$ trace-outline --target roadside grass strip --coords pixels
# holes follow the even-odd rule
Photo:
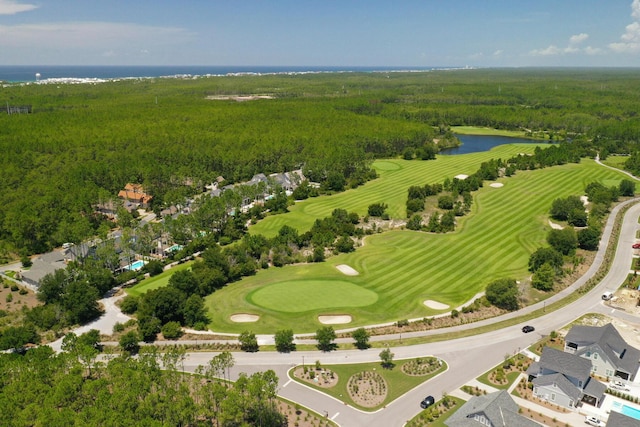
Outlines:
[[[445,412],[440,415],[435,421],[431,421],[431,414],[427,413],[427,411],[422,411],[407,423],[404,427],[446,427],[445,421],[455,413],[466,401],[462,399],[454,396],[448,396],[449,401],[452,402],[451,407]],[[438,400],[435,405],[439,405],[443,400]]]
[[[272,333],[279,329],[294,328],[296,333],[315,332],[321,325],[316,318],[321,314],[347,314],[352,316],[350,327],[363,326],[426,317],[442,312],[425,306],[424,300],[434,300],[454,308],[463,304],[494,280],[507,277],[524,280],[531,274],[527,271],[528,257],[535,249],[546,245],[548,211],[554,199],[571,195],[581,195],[589,182],[619,182],[625,175],[598,165],[592,160],[584,159],[578,164],[570,164],[532,171],[518,171],[513,177],[501,179],[508,185],[497,190],[486,185],[475,194],[471,214],[461,218],[455,232],[446,234],[435,234],[405,230],[396,230],[367,236],[364,245],[354,252],[331,257],[325,263],[290,266],[267,269],[224,288],[205,298],[213,330],[241,333],[245,328],[228,320],[232,313],[262,313],[259,321],[252,325],[253,333]],[[336,292],[344,291],[342,298],[309,291],[307,285],[337,280],[350,285],[330,287]],[[347,300],[355,295],[351,284],[379,295],[375,302],[364,301],[359,305]],[[271,284],[290,282],[289,291],[298,295],[298,299],[286,298],[287,304],[277,304],[278,299],[288,292],[286,287]],[[359,276],[345,276],[335,268],[342,264],[349,265],[359,272]],[[418,180],[416,170],[410,182],[426,183],[438,181],[427,179],[430,169],[424,167],[422,180]],[[434,162],[412,162],[417,165],[438,165],[439,159]],[[336,203],[327,208],[327,212],[340,206],[330,197],[324,201],[332,200]],[[458,156],[476,158],[476,163],[484,159],[481,155]],[[300,312],[291,304],[307,308]],[[380,199],[369,198],[363,205]],[[406,194],[402,194],[403,210]],[[356,198],[359,189],[352,192]]]

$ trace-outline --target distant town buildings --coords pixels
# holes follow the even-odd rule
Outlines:
[[[24,105],[12,106],[7,104],[6,109],[7,114],[11,115],[14,114],[30,114],[32,111],[32,106],[30,105]]]

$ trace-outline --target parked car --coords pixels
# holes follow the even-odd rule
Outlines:
[[[602,299],[606,301],[611,300],[613,298],[614,294],[612,292],[608,291],[602,294]]]
[[[523,333],[529,333],[534,331],[535,329],[534,327],[530,325],[527,325],[523,327],[522,330]]]
[[[599,427],[604,427],[605,425],[605,423],[594,416],[586,416],[585,419],[585,423],[592,426]]]
[[[431,406],[435,403],[435,400],[433,396],[428,396],[420,402],[420,406],[422,409],[426,409]]]
[[[640,249],[640,243],[636,243],[632,245],[632,248],[635,249]]]
[[[618,380],[614,380],[609,383],[609,388],[617,390],[626,391],[630,391],[630,388],[623,382]]]

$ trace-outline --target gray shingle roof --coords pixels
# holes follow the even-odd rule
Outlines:
[[[484,425],[473,419],[474,415],[478,414],[482,414],[492,422],[494,426],[517,426],[521,427],[538,426],[538,424],[518,414],[519,407],[513,400],[506,390],[501,391],[482,396],[474,396],[457,410],[445,423],[449,427],[470,427]]]
[[[603,397],[607,387],[605,384],[601,383],[593,378],[590,378],[586,385],[583,389],[585,394],[597,398],[599,402],[602,402]]]
[[[626,343],[626,342],[612,324],[608,324],[600,327],[577,325],[570,330],[565,339],[568,344],[570,342],[578,345],[579,350],[576,354],[580,355],[583,354],[582,348],[596,344],[604,353],[617,370],[629,373],[633,378],[638,370],[640,358],[640,351]]]
[[[555,373],[557,374],[545,375],[537,378],[532,381],[533,385],[541,387],[550,386],[554,385],[561,390],[563,394],[572,398],[576,402],[580,401],[583,393],[579,388],[572,383],[563,375],[559,373]]]
[[[539,365],[542,369],[549,370],[555,372],[561,373],[567,376],[575,378],[585,383],[590,376],[591,369],[592,365],[591,361],[570,353],[566,353],[562,351],[549,347],[545,347],[540,358]]]
[[[640,427],[640,421],[617,412],[611,410],[607,423],[607,427]]]
[[[39,282],[48,274],[52,274],[57,270],[66,268],[66,264],[64,262],[64,255],[60,250],[55,250],[51,252],[43,254],[33,260],[33,263],[30,269],[21,273],[23,280],[35,286],[39,286]]]

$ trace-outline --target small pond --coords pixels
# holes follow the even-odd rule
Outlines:
[[[487,151],[493,148],[500,145],[518,143],[531,143],[540,144],[542,141],[521,138],[517,138],[501,136],[483,135],[457,135],[458,139],[462,142],[462,146],[442,150],[439,154],[448,155],[466,154],[470,153]]]

